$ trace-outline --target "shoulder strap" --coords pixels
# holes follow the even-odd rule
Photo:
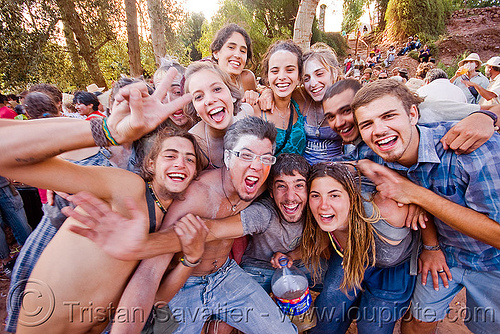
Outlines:
[[[156,221],[155,206],[155,202],[148,187],[147,181],[146,183],[146,200],[148,209],[149,227],[149,233],[151,233],[155,232],[156,228]]]

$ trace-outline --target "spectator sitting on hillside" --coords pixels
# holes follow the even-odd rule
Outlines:
[[[489,86],[485,89],[479,85],[470,81],[463,82],[469,87],[474,87],[478,91],[481,96],[479,104],[483,109],[491,107],[491,106],[500,104],[500,57],[496,56],[489,59],[485,66],[485,74],[490,80]]]
[[[353,59],[351,54],[348,54],[347,58],[344,61],[344,73],[346,73],[347,74],[350,70],[352,66],[354,59]]]
[[[408,52],[413,49],[414,46],[413,41],[413,37],[411,36],[407,38],[409,39],[408,40],[403,48],[398,52],[398,56],[402,56],[406,54]]]
[[[372,52],[374,52],[376,57],[376,62],[379,63],[381,59],[381,51],[379,47],[377,46],[379,45],[374,45]]]
[[[387,57],[384,61],[384,65],[385,67],[389,67],[392,63],[394,60],[396,55],[396,51],[394,45],[391,45],[387,51]]]
[[[369,55],[365,60],[366,66],[370,68],[374,67],[375,66],[377,62],[375,54],[375,52],[371,51]]]
[[[430,49],[427,45],[426,43],[423,48],[419,50],[419,57],[418,55],[419,61],[420,63],[424,62],[428,62],[431,54]]]
[[[365,66],[365,62],[362,60],[360,55],[358,54],[357,53],[356,58],[353,63],[353,65],[354,69],[358,69],[360,71],[364,70]]]

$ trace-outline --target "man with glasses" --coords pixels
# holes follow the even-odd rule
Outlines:
[[[116,221],[116,226],[106,227],[104,219],[97,220],[87,217],[94,227],[95,242],[103,246],[116,241],[113,256],[117,256],[118,249],[123,252],[119,257],[143,259],[130,281],[117,309],[150,308],[154,299],[167,302],[179,326],[174,333],[200,333],[206,320],[215,317],[246,333],[297,333],[296,329],[287,318],[283,317],[279,309],[265,291],[228,256],[232,246],[233,238],[244,234],[242,223],[236,215],[250,204],[262,192],[271,167],[276,161],[274,155],[276,132],[274,125],[257,117],[247,117],[230,126],[224,138],[224,167],[204,173],[188,187],[183,200],[175,201],[169,208],[159,233],[153,233],[142,238],[142,245],[132,245],[138,238],[124,242],[118,226],[126,224],[123,217]],[[210,229],[203,256],[199,259],[185,259],[178,254],[180,261],[186,266],[193,268],[190,277],[175,276],[175,272],[165,278],[160,286],[166,267],[168,254],[181,251],[179,242],[171,226],[189,226],[196,223],[199,217],[210,219],[226,219],[234,224],[224,224],[214,220],[205,222]],[[113,327],[124,327],[129,331],[133,325],[140,330],[144,323],[114,322]],[[155,317],[153,327],[168,320]],[[81,222],[85,223],[85,217],[78,217]]]

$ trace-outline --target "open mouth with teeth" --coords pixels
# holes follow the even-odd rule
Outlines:
[[[219,123],[223,121],[225,117],[226,109],[223,107],[217,107],[219,108],[215,108],[209,111],[209,115],[215,122]]]
[[[286,91],[290,85],[290,83],[277,83],[275,86],[281,91]]]
[[[241,66],[241,62],[234,60],[232,60],[228,62],[230,66],[231,65],[234,68],[239,68]]]
[[[257,184],[259,180],[259,178],[251,176],[249,176],[245,178],[245,187],[247,191],[247,192],[251,193],[257,190]]]
[[[317,87],[316,87],[312,89],[311,90],[312,93],[315,94],[316,94],[323,90],[324,86],[319,86]]]
[[[323,214],[319,214],[319,216],[322,221],[322,222],[326,223],[330,223],[333,219],[335,216],[335,214],[329,214],[331,215]]]
[[[182,119],[184,116],[183,110],[181,109],[177,111],[172,114],[172,117],[176,119]]]
[[[172,180],[176,182],[181,182],[185,180],[187,176],[187,175],[183,173],[179,173],[177,172],[175,173],[168,173],[167,176]]]
[[[282,204],[281,206],[283,209],[283,211],[285,214],[292,215],[298,212],[299,207],[299,203],[290,203],[286,204]]]
[[[390,136],[383,139],[379,140],[375,142],[378,147],[382,150],[384,151],[387,150],[392,149],[396,142],[398,137],[394,135],[395,136]]]

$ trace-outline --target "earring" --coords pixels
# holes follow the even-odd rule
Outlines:
[[[235,103],[236,102],[236,98],[232,97],[232,103]]]

